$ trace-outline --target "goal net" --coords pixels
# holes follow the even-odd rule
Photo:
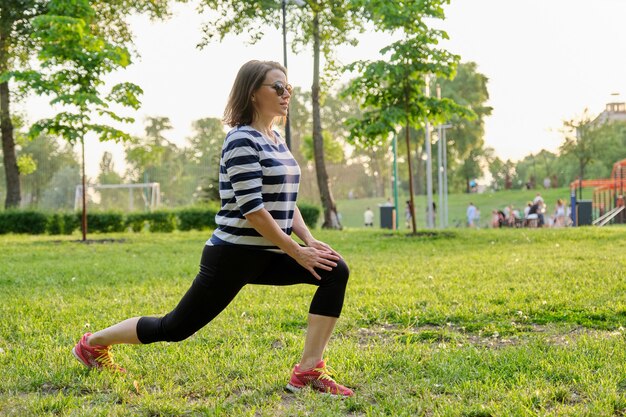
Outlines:
[[[151,211],[159,207],[161,203],[160,183],[154,182],[150,183],[120,184],[99,184],[87,185],[86,190],[86,197],[90,205],[95,205],[103,209],[113,209],[133,211],[138,210],[147,210]],[[82,185],[77,185],[75,191],[74,209],[77,210],[82,206]]]

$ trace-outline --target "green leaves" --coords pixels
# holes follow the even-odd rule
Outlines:
[[[106,98],[106,100],[110,101],[130,107],[136,110],[141,106],[141,102],[139,100],[139,96],[143,94],[143,90],[138,86],[134,84],[126,82],[115,85],[112,89],[110,93]]]
[[[47,13],[32,19],[32,36],[38,49],[37,55],[40,62],[41,70],[14,71],[7,74],[4,79],[12,77],[20,83],[22,90],[29,90],[41,95],[51,96],[50,104],[60,106],[65,109],[53,117],[36,122],[30,129],[29,136],[34,137],[45,132],[61,136],[72,144],[81,141],[88,132],[94,132],[100,140],[129,140],[129,135],[113,127],[91,121],[91,115],[96,114],[107,117],[117,122],[132,122],[133,118],[120,116],[109,109],[109,102],[137,109],[140,105],[139,97],[142,93],[141,88],[131,83],[121,83],[114,86],[106,97],[102,97],[103,76],[111,71],[128,66],[131,62],[128,50],[122,45],[117,45],[106,40],[103,36],[93,32],[93,25],[96,12],[87,0],[51,0],[48,5]]]

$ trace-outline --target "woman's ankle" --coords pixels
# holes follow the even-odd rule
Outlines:
[[[303,358],[300,363],[298,368],[302,371],[306,371],[310,370],[314,368],[318,365],[321,360],[321,358],[318,359],[314,358]]]

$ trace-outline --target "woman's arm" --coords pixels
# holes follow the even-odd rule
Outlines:
[[[303,241],[305,245],[310,246],[310,243],[315,240],[305,223],[300,211],[298,207],[296,206],[294,211],[293,224],[292,228],[294,233]]]
[[[338,265],[336,263],[340,258],[335,252],[315,247],[302,247],[281,229],[265,208],[244,215],[257,232],[258,232],[265,238],[272,242],[306,269],[317,279],[322,280],[314,268],[317,268],[329,271]],[[294,212],[294,229],[296,216]],[[304,223],[300,214],[299,215],[303,225]],[[308,235],[313,239],[309,231]]]
[[[327,244],[323,242],[319,241],[313,237],[304,220],[297,206],[296,207],[294,213],[293,225],[292,227],[293,231],[307,246],[315,248],[320,250],[329,252],[336,256],[341,257],[338,253]]]

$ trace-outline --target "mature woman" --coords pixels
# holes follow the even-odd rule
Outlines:
[[[189,289],[174,309],[163,317],[139,317],[131,318],[92,334],[86,333],[72,351],[79,361],[89,367],[124,370],[113,362],[109,350],[113,344],[144,344],[162,341],[181,341],[195,333],[220,313],[246,284],[285,285],[304,283],[318,286],[310,306],[306,338],[301,360],[293,369],[286,388],[296,393],[307,386],[317,391],[337,396],[351,396],[354,392],[332,380],[322,356],[342,309],[349,271],[341,256],[328,245],[315,239],[306,226],[296,203],[300,174],[298,165],[273,125],[276,119],[286,116],[292,89],[286,78],[286,69],[276,62],[250,61],[242,66],[236,77],[225,112],[225,122],[232,127],[223,144],[220,166],[220,186],[221,208],[216,217],[217,228],[204,247],[199,272]],[[293,231],[306,245],[302,247],[290,237]]]

